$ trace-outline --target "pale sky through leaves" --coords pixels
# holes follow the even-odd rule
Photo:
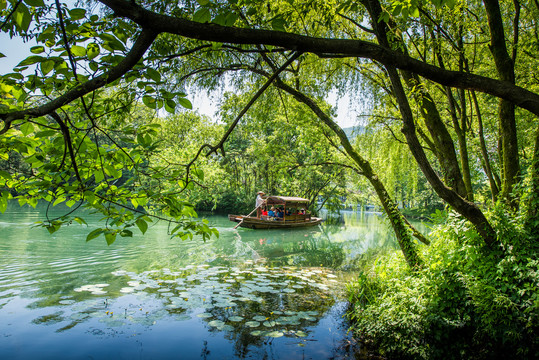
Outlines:
[[[0,32],[0,51],[5,57],[0,58],[0,73],[4,74],[12,72],[14,66],[31,54],[29,49],[36,44],[31,42],[24,43],[21,38],[15,38],[11,39],[7,33]],[[332,92],[326,101],[334,106],[337,106],[337,117],[336,122],[343,128],[349,127],[357,125],[357,111],[350,107],[350,98],[346,95],[338,100],[336,92]],[[204,91],[188,93],[188,98],[192,103],[195,110],[215,120],[218,103],[218,94],[208,94]]]

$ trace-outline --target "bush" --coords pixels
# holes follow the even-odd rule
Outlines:
[[[499,235],[500,245],[494,249],[486,248],[475,232],[459,217],[450,214],[447,225],[439,225],[431,234],[432,245],[423,248],[424,267],[413,273],[407,266],[399,251],[374,260],[348,289],[351,306],[349,315],[354,324],[354,330],[366,346],[389,358],[430,359],[447,359],[538,358],[539,342],[537,335],[539,328],[539,261],[537,257],[537,244],[517,221],[509,221],[510,217],[500,211],[490,214]]]

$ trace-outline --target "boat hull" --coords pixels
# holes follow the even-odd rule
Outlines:
[[[248,228],[253,229],[284,229],[293,228],[308,227],[317,225],[322,222],[322,218],[313,217],[300,221],[266,220],[261,219],[254,217],[248,217],[240,215],[228,215],[230,221],[238,223],[240,227]]]

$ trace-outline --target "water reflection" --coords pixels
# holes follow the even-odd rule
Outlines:
[[[198,239],[183,242],[167,237],[165,224],[155,224],[145,236],[119,240],[110,247],[98,239],[86,244],[85,236],[93,228],[69,227],[50,236],[46,230],[28,226],[44,216],[38,211],[9,212],[0,217],[0,260],[3,265],[0,270],[0,349],[5,358],[64,358],[70,354],[74,357],[115,358],[176,358],[181,348],[182,358],[346,358],[354,356],[354,347],[347,346],[352,340],[341,317],[345,306],[339,295],[345,277],[371,249],[392,248],[396,243],[381,217],[375,214],[344,213],[337,221],[328,221],[319,227],[289,230],[233,230],[226,217],[212,216],[207,218],[221,233],[220,238],[204,242]],[[97,220],[89,217],[86,221],[95,225]]]

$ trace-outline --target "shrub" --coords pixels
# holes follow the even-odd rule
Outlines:
[[[351,305],[349,315],[353,322],[355,332],[368,347],[389,358],[432,359],[450,359],[537,358],[539,347],[538,333],[539,327],[539,261],[537,257],[537,246],[524,227],[502,212],[491,213],[492,221],[498,232],[500,243],[498,248],[486,248],[481,240],[465,221],[453,214],[449,215],[448,224],[437,226],[430,236],[433,243],[428,247],[423,247],[422,255],[426,264],[418,271],[410,271],[399,251],[379,258],[369,264],[354,283],[349,285],[348,292]]]

